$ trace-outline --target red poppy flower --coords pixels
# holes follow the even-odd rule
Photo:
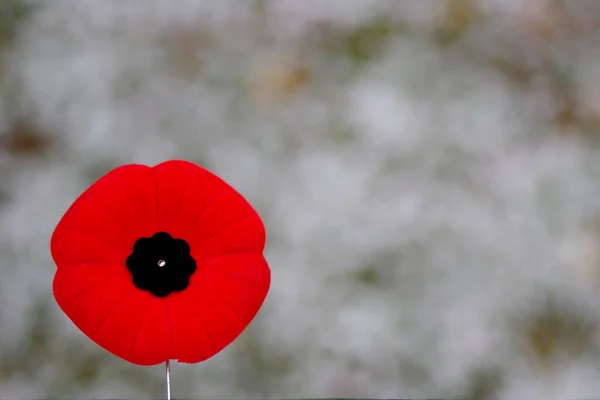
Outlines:
[[[155,365],[171,359],[187,363],[196,363],[210,358],[232,342],[252,320],[265,300],[270,284],[270,270],[263,256],[265,232],[261,219],[249,203],[235,190],[214,174],[190,162],[173,160],[151,167],[135,164],[118,167],[98,180],[73,203],[59,222],[51,238],[51,252],[57,268],[53,284],[53,292],[58,305],[80,330],[104,349],[134,364]]]

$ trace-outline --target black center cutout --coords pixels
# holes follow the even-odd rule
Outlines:
[[[196,263],[190,254],[190,247],[184,239],[175,239],[166,232],[159,232],[148,238],[140,238],[135,242],[132,254],[127,257],[126,264],[127,268],[131,272],[134,285],[139,289],[148,291],[158,297],[164,297],[175,291],[182,291],[188,287],[191,275],[196,271]]]

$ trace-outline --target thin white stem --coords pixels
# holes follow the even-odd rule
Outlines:
[[[171,400],[171,396],[170,379],[170,361],[168,360],[167,359],[165,368],[166,380],[166,398],[167,400]]]

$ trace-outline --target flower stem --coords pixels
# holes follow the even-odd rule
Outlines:
[[[166,387],[166,398],[167,400],[171,400],[171,396],[170,379],[170,361],[168,360],[167,359],[165,367]]]

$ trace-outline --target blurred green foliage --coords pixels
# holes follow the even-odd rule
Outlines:
[[[236,365],[235,373],[232,382],[246,393],[252,393],[257,396],[265,396],[277,386],[279,381],[291,371],[293,360],[291,355],[283,353],[265,352],[264,338],[257,331],[257,326],[253,325],[248,328],[236,341],[235,350],[238,355],[239,362]]]
[[[503,387],[504,381],[504,374],[500,368],[486,367],[474,371],[471,376],[466,396],[464,398],[467,400],[482,400],[494,398],[500,391]]]
[[[552,296],[549,296],[538,304],[533,311],[524,313],[512,321],[513,330],[528,352],[531,360],[537,365],[543,368],[554,367],[558,361],[571,361],[582,356],[587,352],[593,353],[598,326],[595,321],[580,310]]]
[[[4,48],[12,43],[15,38],[21,23],[25,21],[31,14],[34,8],[34,4],[18,0],[0,0],[0,47]]]
[[[403,35],[410,31],[408,26],[402,22],[384,17],[377,17],[350,29],[342,30],[333,33],[327,42],[326,49],[332,53],[341,55],[348,58],[353,64],[359,67],[363,66],[377,56],[384,50],[390,39],[397,35]]]

